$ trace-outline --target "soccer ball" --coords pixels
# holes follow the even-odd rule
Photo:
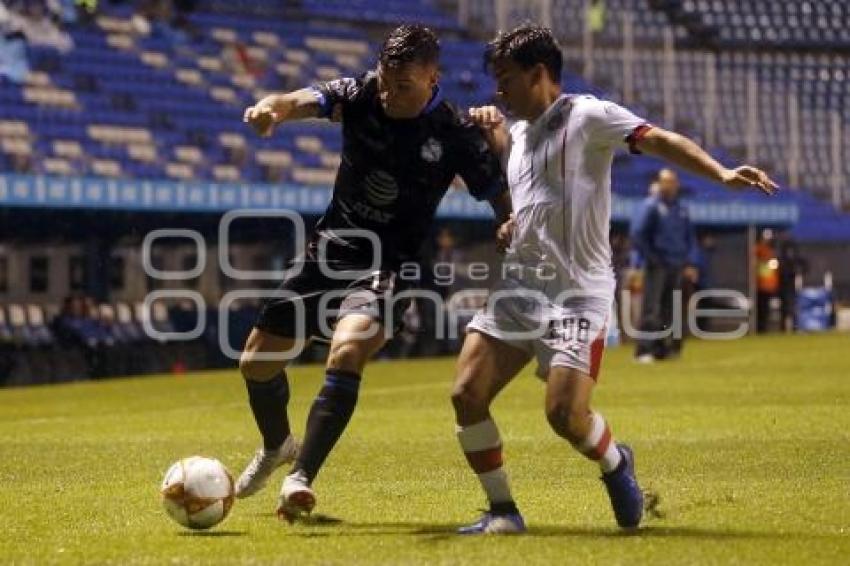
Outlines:
[[[168,515],[178,523],[192,529],[207,529],[219,523],[228,515],[234,500],[234,483],[230,474],[223,464],[216,459],[197,456],[182,459],[171,466],[166,473],[161,487],[162,501]]]

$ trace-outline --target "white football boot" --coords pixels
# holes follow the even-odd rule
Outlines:
[[[316,495],[309,485],[305,474],[300,470],[286,476],[283,482],[279,498],[277,513],[278,517],[290,523],[292,523],[298,519],[310,514],[316,503]]]
[[[260,448],[238,479],[236,483],[235,494],[237,498],[245,498],[255,494],[266,485],[271,474],[279,467],[284,464],[294,462],[300,446],[294,436],[290,435],[278,450],[268,450]]]

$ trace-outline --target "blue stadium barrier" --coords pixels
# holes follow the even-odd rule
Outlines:
[[[106,209],[142,211],[195,212],[225,212],[229,210],[243,208],[287,209],[306,214],[322,214],[330,200],[331,189],[314,186],[188,182],[133,180],[116,180],[97,178],[69,178],[34,175],[0,174],[0,206]],[[699,224],[724,226],[761,225],[790,226],[797,222],[800,213],[796,204],[787,202],[773,202],[769,200],[726,199],[721,201],[697,201],[689,203],[693,219]],[[484,219],[493,217],[489,203],[477,202],[464,192],[453,192],[445,198],[437,212],[441,218]],[[613,221],[629,222],[642,199],[614,194],[612,205]]]

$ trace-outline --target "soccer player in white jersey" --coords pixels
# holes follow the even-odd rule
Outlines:
[[[475,523],[459,530],[464,534],[523,532],[526,527],[513,498],[503,465],[501,437],[489,409],[494,398],[533,357],[538,363],[538,373],[545,381],[545,414],[552,429],[583,455],[599,464],[617,523],[624,528],[637,528],[643,515],[643,497],[635,476],[633,453],[627,445],[615,442],[607,421],[590,407],[591,396],[598,377],[608,316],[613,302],[615,285],[609,241],[611,197],[610,178],[613,153],[618,146],[653,155],[733,189],[754,188],[771,195],[778,187],[764,172],[748,165],[728,170],[688,138],[647,123],[619,105],[589,96],[563,94],[560,87],[562,51],[548,29],[527,24],[495,38],[488,47],[486,64],[497,80],[497,97],[516,121],[508,130],[502,113],[494,106],[471,109],[472,119],[486,130],[490,144],[503,156],[515,215],[514,237],[506,255],[503,275],[491,291],[486,307],[471,320],[460,357],[452,396],[460,445],[485,492],[491,508]]]

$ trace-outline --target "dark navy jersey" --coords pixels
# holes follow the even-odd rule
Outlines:
[[[322,108],[322,116],[328,117],[339,107],[342,119],[343,147],[331,203],[316,227],[312,242],[329,239],[327,259],[357,265],[370,264],[372,244],[364,238],[352,236],[346,230],[370,230],[381,243],[381,264],[385,267],[396,267],[403,262],[417,259],[419,249],[427,236],[438,206],[455,176],[459,174],[477,200],[491,199],[507,188],[498,158],[490,149],[480,130],[451,105],[441,99],[438,87],[425,110],[417,118],[400,120],[387,117],[379,101],[376,73],[370,72],[359,78],[344,78],[315,85],[314,90]]]

